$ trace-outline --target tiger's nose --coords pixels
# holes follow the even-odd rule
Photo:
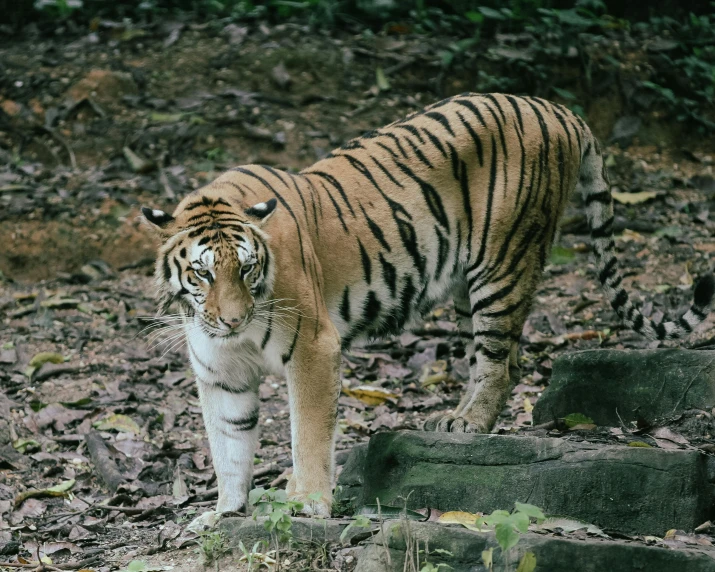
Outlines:
[[[222,317],[221,320],[224,324],[226,324],[229,328],[234,329],[238,328],[244,321],[244,318],[237,318],[239,317],[231,318],[226,318]]]

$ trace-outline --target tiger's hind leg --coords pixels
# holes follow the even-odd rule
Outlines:
[[[470,370],[476,365],[475,346],[472,334],[472,323],[467,282],[463,280],[456,285],[452,294],[457,320],[458,332],[465,344],[465,357],[469,360]],[[431,415],[425,423],[424,430],[447,432],[452,423],[459,415],[461,410],[469,401],[468,396],[474,393],[474,377],[470,375],[470,379],[459,404],[451,414],[440,412]]]
[[[460,315],[460,332],[466,332],[467,325],[471,325],[470,356],[470,381],[458,406],[452,414],[437,414],[429,418],[424,429],[449,432],[486,433],[492,429],[510,394],[511,388],[520,380],[520,369],[518,365],[518,344],[541,268],[539,257],[535,256],[533,260],[524,259],[525,271],[513,272],[484,281],[465,296],[465,290],[455,291],[455,305]],[[468,320],[465,311],[466,307],[470,309]],[[528,268],[539,269],[529,273]]]

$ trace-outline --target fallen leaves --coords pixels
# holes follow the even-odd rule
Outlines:
[[[461,511],[449,511],[440,515],[437,522],[444,524],[456,524],[461,525],[471,530],[480,530],[476,525],[477,520],[484,514],[480,513],[472,513]]]
[[[69,492],[74,486],[76,482],[75,479],[70,479],[52,487],[44,489],[28,490],[21,493],[15,498],[14,503],[16,508],[28,499],[32,498],[55,497],[69,498]]]
[[[374,406],[389,402],[396,402],[399,396],[393,392],[390,391],[383,388],[370,386],[360,386],[353,388],[343,386],[342,392],[346,395],[357,399],[370,406]]]
[[[644,203],[657,197],[660,193],[656,191],[643,191],[631,193],[616,191],[612,191],[611,194],[614,200],[622,204],[629,205]]]
[[[139,434],[141,430],[138,424],[129,416],[122,414],[112,414],[93,424],[99,431],[107,431],[111,430],[130,433]]]

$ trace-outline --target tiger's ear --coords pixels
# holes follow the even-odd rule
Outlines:
[[[142,213],[146,225],[155,232],[160,235],[165,236],[171,233],[170,227],[175,220],[174,217],[163,211],[158,209],[151,209],[147,207],[142,207]]]
[[[259,203],[245,210],[245,213],[252,218],[257,219],[257,224],[260,228],[265,224],[275,211],[277,204],[277,200],[273,198],[265,202]]]

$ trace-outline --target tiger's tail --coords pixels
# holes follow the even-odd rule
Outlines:
[[[706,275],[699,280],[694,290],[694,301],[690,309],[676,320],[656,324],[651,320],[643,316],[630,300],[626,291],[622,286],[622,276],[619,271],[613,236],[614,214],[612,197],[606,169],[601,151],[595,138],[588,133],[586,139],[586,146],[583,153],[578,186],[586,206],[587,218],[597,263],[598,278],[612,307],[626,326],[651,340],[666,340],[680,338],[687,335],[706,318],[715,292],[715,279],[712,274]]]

